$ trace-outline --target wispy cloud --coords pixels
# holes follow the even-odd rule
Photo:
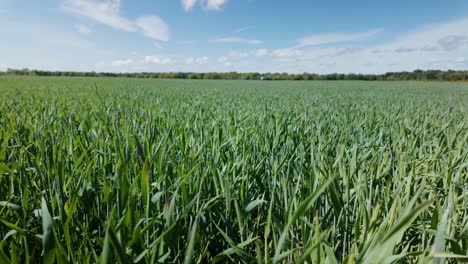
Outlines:
[[[111,65],[114,66],[122,66],[129,65],[133,63],[133,60],[129,59],[124,59],[126,60],[116,60],[111,62]]]
[[[136,24],[141,30],[144,35],[150,38],[159,40],[163,41],[167,41],[170,39],[170,35],[168,27],[165,23],[160,17],[156,16],[143,16],[145,17],[141,17],[136,20]]]
[[[236,37],[226,37],[222,38],[219,38],[210,40],[210,42],[221,43],[233,43],[250,44],[255,45],[262,44],[262,42],[261,40],[253,39],[247,39]]]
[[[153,65],[175,65],[177,62],[177,60],[171,57],[164,57],[156,55],[148,55],[143,57],[132,59],[120,59],[112,61],[110,62],[111,66],[116,67],[130,67],[132,69],[136,69],[145,70],[146,67]]]
[[[360,41],[367,40],[384,31],[385,30],[381,29],[374,29],[366,32],[354,33],[330,33],[314,35],[305,37],[299,40],[298,41],[298,45],[294,47],[298,48],[310,46],[315,46],[327,44],[332,44],[350,42],[355,42]]]
[[[170,35],[168,27],[164,21],[159,16],[146,16],[138,18],[134,21],[131,20],[120,15],[121,0],[62,0],[62,9],[68,12],[85,17],[91,20],[118,30],[121,30],[129,32],[140,32],[147,37],[163,41],[167,41],[170,39]]]
[[[197,0],[181,0],[181,2],[182,6],[185,11],[189,11],[193,9],[193,8],[197,2]]]
[[[457,50],[459,48],[464,45],[468,43],[468,37],[465,35],[449,35],[439,39],[437,42],[441,48],[447,51]]]
[[[82,24],[78,24],[74,26],[76,27],[74,28],[78,31],[77,32],[83,35],[89,35],[91,33],[91,29],[87,26]]]
[[[254,53],[255,56],[258,57],[263,57],[268,55],[269,53],[267,49],[257,49]]]
[[[198,43],[200,41],[198,40],[181,40],[183,41],[178,41],[177,43],[185,45],[189,45]]]
[[[274,66],[270,70],[286,68],[294,72],[300,72],[306,70],[311,72],[326,73],[334,72],[381,73],[389,71],[409,71],[417,69],[466,69],[468,65],[465,59],[465,54],[468,54],[468,18],[438,24],[428,25],[398,36],[392,40],[385,43],[372,45],[359,43],[370,38],[379,32],[375,29],[364,33],[338,35],[334,34],[324,34],[319,37],[311,38],[299,43],[308,45],[297,47],[278,49],[271,52],[272,60],[277,62],[270,65]]]
[[[291,57],[300,56],[304,53],[300,50],[299,50],[292,48],[284,48],[282,49],[277,49],[272,52],[272,56],[279,57]]]
[[[206,9],[211,10],[219,10],[229,1],[227,0],[206,0],[206,4],[205,5]]]
[[[185,64],[190,65],[191,65],[195,64],[200,65],[208,63],[209,58],[205,56],[203,57],[190,57],[185,60]]]
[[[238,64],[244,60],[251,58],[258,58],[265,57],[269,55],[269,51],[266,49],[262,48],[260,49],[249,51],[231,51],[228,53],[222,56],[218,57],[217,62],[224,65],[225,66],[231,66],[235,63],[236,64]]]
[[[217,61],[221,63],[224,63],[228,61],[229,60],[228,57],[224,56],[222,56],[218,58]]]
[[[249,30],[253,28],[254,27],[248,26],[244,27],[242,27],[237,29],[232,32],[236,33],[241,33]]]
[[[181,2],[182,6],[185,11],[191,11],[196,4],[199,3],[204,9],[209,10],[221,10],[224,5],[229,1],[227,0],[181,0]]]
[[[227,57],[232,58],[243,58],[248,57],[252,54],[250,52],[246,51],[230,51],[227,55]]]
[[[62,8],[67,11],[87,18],[100,23],[111,27],[116,29],[133,32],[137,30],[136,26],[130,20],[119,15],[120,8],[121,4],[121,0],[109,0],[105,1],[93,0],[62,0]]]
[[[142,62],[146,64],[159,64],[164,65],[171,64],[175,64],[177,61],[171,58],[164,58],[159,56],[153,55],[148,55],[150,56],[145,56]]]

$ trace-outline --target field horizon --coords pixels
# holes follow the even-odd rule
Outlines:
[[[468,0],[321,1],[217,0],[134,1],[126,0],[0,0],[0,91],[0,264],[136,263],[226,263],[265,264],[294,263],[321,264],[468,263]]]

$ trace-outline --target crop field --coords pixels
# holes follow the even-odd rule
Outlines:
[[[301,263],[438,263],[468,261],[468,83],[324,81],[296,82],[158,80],[142,79],[92,78],[0,77],[0,263]]]

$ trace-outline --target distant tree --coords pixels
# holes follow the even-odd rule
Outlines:
[[[411,80],[434,81],[468,81],[468,71],[458,71],[450,70],[446,71],[434,70],[417,70],[410,72],[405,71],[401,72],[389,72],[377,75],[371,74],[342,74],[334,73],[321,75],[310,73],[295,74],[281,73],[266,73],[262,74],[254,72],[239,73],[235,72],[225,72],[221,73],[217,72],[203,73],[169,72],[160,73],[154,72],[127,73],[91,72],[52,71],[30,70],[26,68],[22,69],[12,69],[10,68],[3,72],[0,71],[0,75],[37,76],[55,76],[88,77],[115,77],[138,78],[153,78],[176,79],[206,79],[245,80],[258,80],[262,77],[268,76],[272,80],[362,80],[366,81],[383,80],[387,80],[391,81],[398,80]]]
[[[203,79],[203,76],[201,74],[197,73],[189,73],[187,76],[188,79]]]

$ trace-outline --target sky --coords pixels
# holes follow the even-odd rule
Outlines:
[[[25,68],[47,70],[112,72],[222,72],[235,71],[239,72],[336,73],[380,73],[421,69],[459,70],[468,68],[468,0],[352,0],[127,0],[0,0],[0,70]]]

